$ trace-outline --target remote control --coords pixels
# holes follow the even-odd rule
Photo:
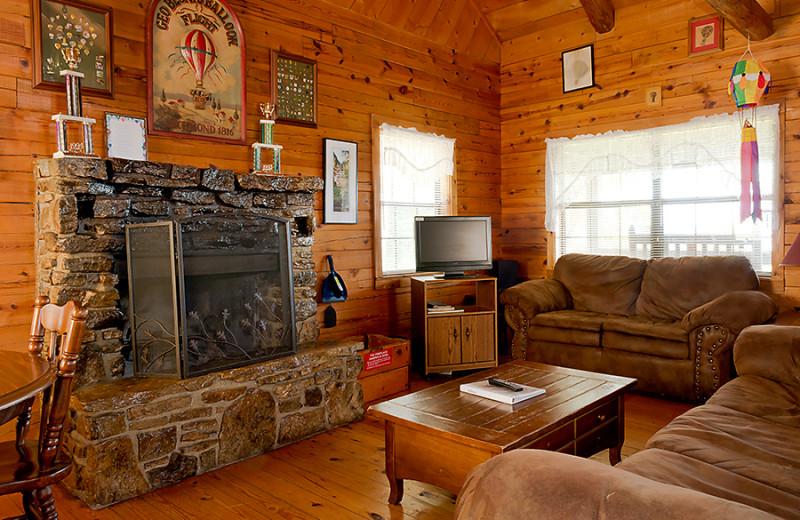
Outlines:
[[[523,387],[521,385],[508,381],[498,378],[488,378],[489,385],[496,386],[505,388],[515,392],[522,391]]]

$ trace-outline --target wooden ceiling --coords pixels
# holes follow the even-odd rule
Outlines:
[[[475,55],[481,54],[480,48],[495,47],[499,43],[530,34],[545,27],[550,27],[580,17],[588,18],[598,33],[608,32],[614,25],[614,10],[637,3],[642,0],[326,0],[332,3],[435,42]],[[756,0],[706,0],[708,4],[720,13],[732,26],[755,41],[771,36],[773,30],[770,17]]]

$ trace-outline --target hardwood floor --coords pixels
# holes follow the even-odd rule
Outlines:
[[[436,487],[413,481],[405,481],[405,497],[400,505],[390,506],[387,502],[389,487],[384,471],[384,443],[382,422],[368,418],[243,462],[237,463],[101,510],[93,511],[58,485],[55,490],[57,507],[61,519],[100,520],[139,519],[145,520],[202,518],[215,520],[256,519],[302,520],[307,519],[336,520],[364,519],[371,520],[451,520],[455,496]],[[626,438],[622,452],[624,458],[642,449],[651,434],[691,406],[637,395],[626,397]],[[0,497],[0,518],[22,513],[19,494]],[[436,376],[429,384],[413,376],[411,391],[442,382],[446,376]],[[7,423],[0,431],[0,438],[8,438],[13,434]],[[608,450],[591,458],[608,464]]]

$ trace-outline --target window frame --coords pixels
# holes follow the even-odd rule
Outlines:
[[[382,238],[381,234],[382,226],[381,195],[381,159],[380,126],[384,124],[408,129],[413,128],[420,132],[434,134],[456,140],[453,151],[453,173],[451,177],[449,209],[448,215],[457,215],[457,176],[458,172],[457,159],[457,138],[453,131],[428,124],[371,114],[371,119],[373,190],[373,209],[372,213],[373,233],[374,285],[375,289],[383,289],[397,287],[410,287],[410,277],[417,276],[427,273],[411,273],[383,274],[382,269]]]
[[[777,159],[778,171],[778,176],[775,197],[775,208],[778,227],[772,232],[772,268],[770,274],[759,273],[758,277],[763,289],[773,292],[783,292],[785,288],[785,269],[779,265],[794,236],[786,238],[785,209],[785,155],[786,135],[785,131],[786,117],[786,103],[785,98],[769,99],[766,104],[779,105],[778,114],[779,134],[778,141],[779,146]],[[664,116],[648,120],[648,126],[657,127],[683,123],[697,117],[731,113],[730,107],[724,107],[716,110],[704,110],[681,114],[681,119],[676,121],[676,117]],[[546,275],[551,278],[556,261],[557,237],[555,232],[545,230],[546,250]],[[558,136],[552,135],[547,137],[573,137],[579,134],[571,134]],[[638,130],[639,128],[624,128],[620,126],[613,129],[626,130]],[[584,128],[582,133],[592,133],[589,129]],[[611,130],[606,128],[599,131]]]

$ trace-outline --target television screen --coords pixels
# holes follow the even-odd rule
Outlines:
[[[443,271],[445,275],[456,276],[463,275],[463,270],[488,269],[492,267],[491,228],[491,218],[487,216],[435,216],[431,217],[415,217],[415,236],[417,271]]]

